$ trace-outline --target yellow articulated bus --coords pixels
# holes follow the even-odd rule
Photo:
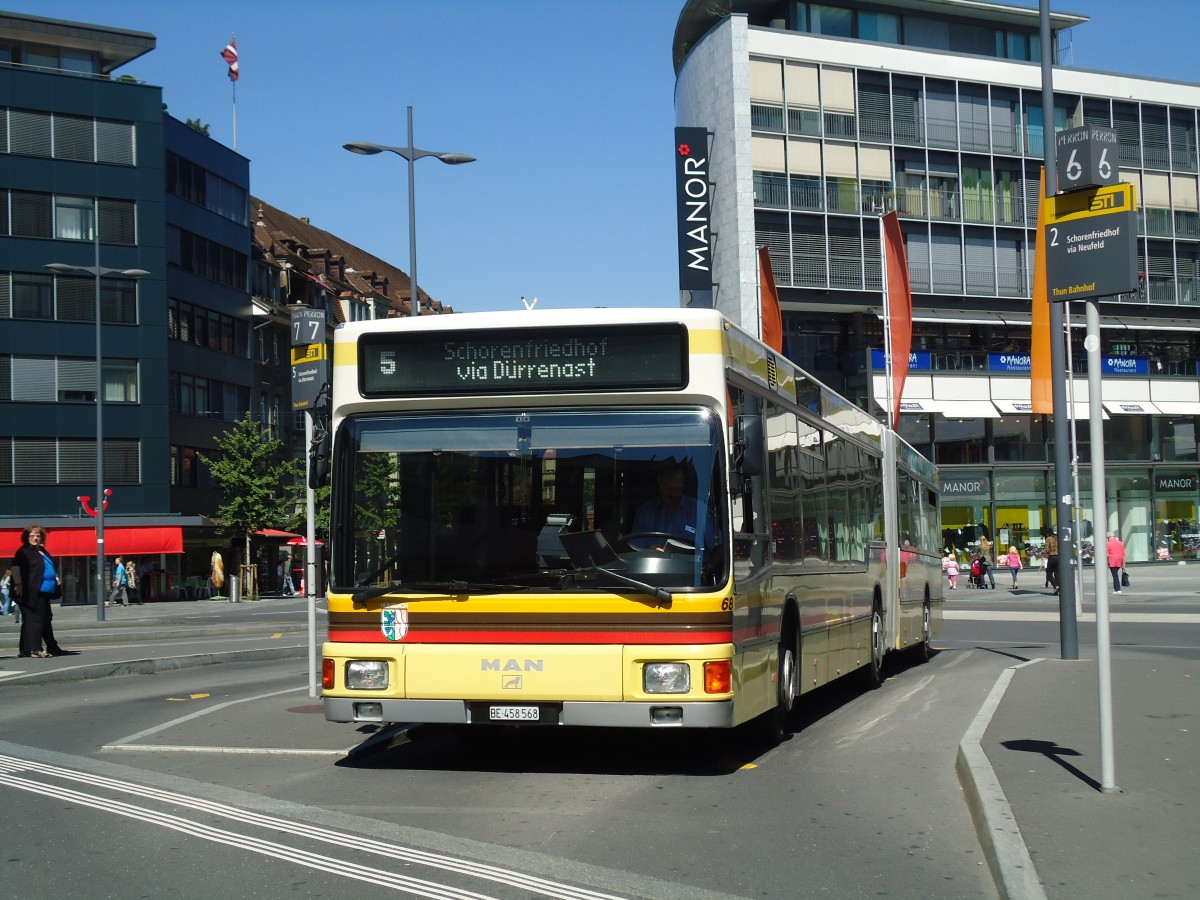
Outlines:
[[[322,680],[326,718],[338,722],[431,723],[727,728],[752,720],[777,739],[801,694],[854,671],[878,685],[889,653],[907,648],[926,654],[942,616],[937,473],[933,466],[881,424],[712,310],[661,309],[521,311],[342,324],[335,333],[328,641],[323,645]]]

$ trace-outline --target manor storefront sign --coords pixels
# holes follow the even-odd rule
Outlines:
[[[1196,491],[1198,482],[1197,476],[1193,474],[1160,474],[1155,477],[1155,490],[1161,492],[1178,491]]]
[[[943,477],[941,487],[941,494],[943,498],[964,497],[990,497],[990,484],[988,476],[956,475],[951,477]]]

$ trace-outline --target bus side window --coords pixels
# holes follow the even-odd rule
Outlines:
[[[766,479],[762,474],[747,478],[742,477],[735,471],[731,471],[732,516],[734,569],[735,579],[744,579],[757,573],[766,564],[768,535],[763,493]],[[737,416],[762,416],[762,401],[757,397],[738,388],[729,388],[734,420],[730,425],[729,437],[730,447],[733,448],[737,439]]]

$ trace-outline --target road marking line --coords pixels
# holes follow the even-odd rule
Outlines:
[[[1060,617],[1059,611],[1023,610],[945,610],[942,618],[963,621],[1058,621]],[[1200,613],[1122,613],[1110,613],[1109,622],[1141,624],[1200,624]],[[1095,613],[1084,613],[1077,616],[1077,621],[1086,622],[1095,622]]]
[[[0,756],[0,784],[47,796],[53,796],[223,844],[274,857],[330,873],[423,896],[449,900],[484,899],[488,896],[465,889],[405,876],[207,825],[196,821],[62,786],[31,780],[30,773],[82,783],[94,790],[105,789],[190,809],[229,820],[396,861],[424,866],[519,888],[563,900],[617,900],[616,896],[497,866],[335,831],[306,823],[279,818],[196,797],[10,756]]]

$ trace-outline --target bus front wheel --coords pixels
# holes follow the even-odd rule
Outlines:
[[[872,609],[871,622],[870,647],[870,659],[865,671],[867,688],[872,689],[880,687],[884,680],[884,666],[886,651],[886,640],[881,603],[877,597]]]
[[[763,741],[771,746],[779,744],[787,734],[788,720],[796,705],[796,701],[800,694],[800,658],[799,633],[793,617],[788,616],[777,651],[776,703],[774,707],[759,718],[759,733]]]

